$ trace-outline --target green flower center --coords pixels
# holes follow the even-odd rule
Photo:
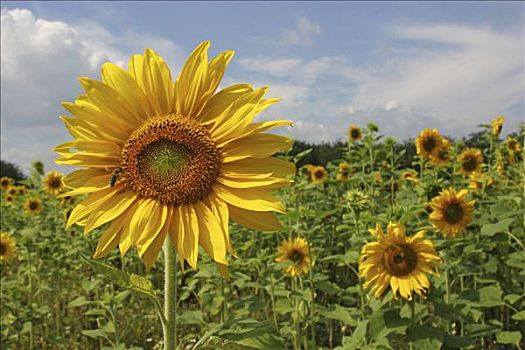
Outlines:
[[[175,115],[150,118],[138,129],[133,133],[124,146],[122,153],[122,170],[120,178],[142,197],[151,198],[167,204],[182,205],[202,199],[208,194],[218,175],[220,162],[220,156],[215,144],[210,138],[208,130],[190,119]]]
[[[385,250],[384,255],[384,265],[386,269],[391,275],[396,276],[402,276],[406,275],[410,273],[416,268],[418,260],[416,253],[410,245],[406,244],[392,244]]]
[[[444,218],[447,223],[451,225],[459,223],[462,220],[464,212],[462,206],[458,203],[455,202],[451,203],[445,208],[444,213]]]

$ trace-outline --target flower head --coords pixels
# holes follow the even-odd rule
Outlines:
[[[476,172],[480,172],[482,163],[483,163],[483,158],[482,154],[480,150],[476,148],[468,148],[460,154],[458,159],[460,163],[460,173],[465,176],[468,176]]]
[[[340,163],[338,168],[338,172],[336,176],[336,179],[343,182],[348,180],[350,168],[348,164],[344,162],[343,162],[341,163]]]
[[[280,255],[274,260],[277,262],[282,262],[289,261],[292,265],[287,267],[283,270],[287,273],[293,276],[297,276],[302,274],[308,272],[310,265],[310,257],[309,253],[308,242],[303,238],[297,237],[293,239],[286,240],[278,247],[278,251]]]
[[[400,295],[404,298],[411,300],[414,291],[423,297],[428,291],[431,284],[426,274],[436,274],[441,259],[437,254],[432,241],[424,239],[425,231],[420,231],[411,237],[405,236],[405,227],[400,224],[389,223],[387,227],[387,235],[383,233],[381,226],[377,224],[375,229],[369,230],[376,240],[375,242],[367,243],[362,249],[359,265],[359,276],[365,279],[364,288],[370,288],[376,297],[380,297],[390,285],[395,296]]]
[[[316,166],[311,169],[310,174],[310,175],[312,182],[318,183],[322,183],[326,180],[328,176],[328,172],[326,170],[323,166]]]
[[[437,157],[441,148],[443,144],[443,138],[437,129],[430,129],[426,128],[420,133],[416,139],[416,151],[419,156],[423,158],[428,158],[432,156]]]
[[[504,117],[500,115],[493,120],[491,122],[491,131],[493,136],[497,138],[500,134],[503,126],[504,121]]]
[[[43,209],[42,203],[40,199],[36,197],[30,197],[32,198],[27,198],[24,204],[24,208],[28,214],[33,215],[38,215]]]
[[[362,137],[362,132],[360,128],[356,125],[351,125],[348,130],[348,136],[350,141],[353,142],[359,141]]]
[[[1,188],[4,190],[6,190],[13,184],[14,180],[12,178],[5,176],[0,179]]]
[[[450,143],[448,139],[443,138],[441,143],[441,147],[437,153],[436,155],[430,155],[430,162],[435,165],[446,165],[449,163],[451,155],[451,150]]]
[[[44,190],[52,194],[56,195],[63,191],[64,187],[63,180],[63,174],[59,173],[60,172],[52,171],[54,172],[49,172],[43,180],[43,186]]]
[[[522,145],[515,139],[509,136],[508,136],[506,140],[507,149],[512,153],[520,153],[522,150]]]
[[[202,42],[191,54],[175,82],[164,59],[150,49],[146,49],[144,55],[132,55],[126,71],[113,63],[105,63],[102,68],[102,81],[80,78],[85,94],[72,103],[62,104],[74,117],[62,116],[63,121],[74,139],[55,148],[60,157],[55,163],[84,167],[64,177],[65,186],[73,190],[63,195],[89,194],[88,198],[76,206],[69,218],[67,226],[85,223],[84,232],[88,233],[101,225],[110,223],[99,239],[95,257],[102,257],[118,246],[123,255],[135,245],[147,269],[154,264],[167,236],[175,246],[181,262],[186,261],[196,269],[200,244],[224,273],[228,264],[226,253],[234,253],[229,238],[229,219],[256,230],[275,230],[281,227],[272,212],[284,212],[284,204],[270,192],[291,183],[286,178],[296,171],[292,164],[272,156],[279,152],[289,149],[292,143],[289,138],[264,132],[280,126],[291,125],[287,120],[253,122],[257,115],[279,100],[264,97],[267,87],[255,89],[245,84],[232,85],[216,92],[226,68],[233,55],[233,51],[224,52],[209,61],[208,56],[209,42]]]
[[[16,255],[16,241],[8,234],[4,232],[3,231],[0,235],[0,261],[3,262],[8,262],[12,260]]]
[[[467,190],[462,190],[457,193],[455,189],[452,188],[441,191],[440,195],[431,200],[431,206],[433,210],[429,218],[437,229],[438,228],[445,237],[456,237],[461,234],[472,220],[472,214],[474,207],[475,201],[466,201]]]

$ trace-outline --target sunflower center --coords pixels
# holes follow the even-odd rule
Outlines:
[[[32,210],[36,210],[38,207],[38,203],[34,201],[33,201],[29,203],[29,209]]]
[[[359,137],[360,135],[360,131],[357,129],[352,129],[350,133],[352,138],[355,139]]]
[[[428,137],[424,139],[423,144],[423,149],[428,152],[433,151],[436,146],[436,140],[432,137]]]
[[[4,242],[0,243],[0,255],[3,255],[1,256],[5,255],[6,251],[7,253],[7,248],[5,244],[3,243]]]
[[[386,269],[391,275],[398,276],[402,276],[406,275],[410,273],[414,270],[417,265],[417,255],[410,245],[404,244],[393,244],[387,248],[384,254],[384,264]]]
[[[303,253],[302,255],[300,251],[294,250],[290,255],[290,260],[296,264],[301,264],[301,263],[303,259]]]
[[[123,180],[132,187],[134,191],[143,197],[155,199],[163,203],[178,205],[190,203],[203,198],[208,194],[219,173],[220,158],[219,153],[207,130],[190,119],[175,115],[150,118],[138,129],[133,133],[124,146],[122,153],[123,172],[122,176]]]
[[[462,163],[463,168],[467,171],[472,171],[476,169],[477,165],[477,161],[475,157],[471,156],[467,157]]]
[[[54,189],[57,189],[61,187],[61,183],[60,179],[56,178],[54,178],[49,181],[49,186]]]
[[[324,172],[321,170],[316,170],[314,174],[315,178],[320,179],[322,179],[324,176]]]
[[[444,213],[444,218],[447,223],[452,225],[458,223],[462,220],[463,216],[463,210],[462,206],[458,203],[451,203],[445,208]]]

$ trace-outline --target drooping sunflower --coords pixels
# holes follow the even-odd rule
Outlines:
[[[472,213],[474,209],[475,201],[467,201],[465,198],[468,193],[468,191],[464,189],[458,192],[452,188],[441,191],[440,195],[432,199],[431,204],[433,211],[429,217],[435,227],[446,237],[456,237],[461,234],[472,220]]]
[[[8,262],[12,260],[16,255],[16,242],[8,233],[2,232],[0,235],[0,261],[3,262]]]
[[[495,138],[499,137],[500,134],[503,126],[504,121],[504,117],[500,115],[501,116],[497,116],[494,120],[491,121],[491,128],[492,136],[497,137]]]
[[[419,156],[423,158],[428,158],[432,156],[437,157],[442,146],[443,142],[443,136],[439,133],[437,129],[431,129],[427,128],[422,131],[417,137],[415,142],[416,146],[416,151]]]
[[[351,125],[347,131],[348,135],[350,141],[353,142],[359,141],[362,137],[362,132],[360,128],[356,125]]]
[[[54,172],[49,172],[43,180],[43,186],[44,190],[54,195],[58,194],[64,190],[63,178],[63,174],[59,173],[60,172],[52,171]]]
[[[481,171],[481,166],[483,162],[483,158],[482,154],[480,150],[476,148],[468,148],[459,155],[458,159],[460,163],[460,173],[465,176],[469,176],[473,173]]]
[[[24,208],[28,214],[33,215],[38,215],[43,209],[42,203],[40,199],[36,197],[27,198],[24,204]]]
[[[300,237],[293,238],[295,239],[286,240],[278,247],[278,251],[280,255],[274,260],[277,262],[282,262],[289,261],[291,264],[291,266],[287,266],[284,271],[292,276],[297,276],[302,274],[308,272],[310,265],[310,257],[309,252],[308,243],[305,239]]]
[[[383,233],[381,226],[377,224],[375,229],[368,230],[377,241],[368,243],[362,248],[359,264],[359,276],[365,279],[364,288],[370,288],[376,297],[380,297],[386,289],[390,286],[395,297],[400,296],[411,301],[413,292],[423,296],[428,292],[431,284],[426,274],[436,274],[441,259],[436,252],[433,242],[424,238],[425,231],[420,231],[410,238],[405,235],[405,227],[398,223],[389,223],[387,227],[387,235]]]
[[[349,173],[350,169],[348,164],[344,162],[343,162],[339,164],[338,171],[336,178],[339,181],[347,181],[349,177]]]
[[[310,175],[312,182],[320,183],[324,182],[327,178],[328,177],[328,173],[326,169],[322,166],[316,166],[310,170]]]
[[[295,172],[293,164],[271,156],[290,147],[293,141],[285,137],[264,132],[291,123],[285,120],[252,123],[257,115],[278,101],[274,98],[263,98],[268,88],[253,89],[245,84],[233,85],[216,92],[226,68],[233,55],[233,51],[224,52],[209,61],[208,56],[209,42],[203,42],[192,52],[177,79],[173,81],[170,71],[163,58],[150,49],[146,49],[144,55],[132,55],[127,71],[112,63],[105,63],[102,68],[102,81],[80,78],[85,94],[72,103],[63,103],[64,107],[75,116],[61,116],[74,140],[54,148],[60,156],[55,163],[85,168],[66,176],[63,183],[73,190],[63,195],[89,194],[88,198],[76,206],[69,218],[67,226],[85,224],[85,234],[106,223],[111,223],[99,239],[95,257],[102,257],[118,246],[123,255],[134,245],[148,269],[154,264],[167,235],[175,246],[181,263],[185,260],[195,269],[197,265],[198,249],[200,244],[217,264],[222,273],[226,273],[226,252],[233,253],[229,237],[228,223],[230,219],[250,228],[261,230],[275,230],[281,227],[273,212],[284,212],[284,204],[270,192],[291,183],[285,178]]]
[[[12,184],[15,181],[11,178],[6,176],[0,179],[0,183],[1,187],[3,190],[7,190]]]

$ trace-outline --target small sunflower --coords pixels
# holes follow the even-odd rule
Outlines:
[[[8,262],[12,260],[16,255],[16,241],[8,234],[4,232],[3,231],[0,235],[0,261],[3,262]]]
[[[484,173],[474,173],[469,176],[469,188],[475,190],[481,190],[485,187],[489,187],[490,186],[494,183],[494,179],[489,175]]]
[[[401,177],[404,181],[412,182],[415,183],[419,181],[417,173],[415,171],[409,170],[410,171],[406,171],[402,172]]]
[[[474,209],[475,201],[466,201],[465,198],[468,192],[465,188],[457,193],[455,189],[452,188],[441,191],[440,195],[432,199],[431,204],[433,211],[429,217],[436,228],[440,230],[445,237],[456,237],[464,231],[466,227],[472,220],[472,213]]]
[[[59,173],[60,172],[52,171],[54,172],[49,172],[43,180],[43,189],[49,193],[56,195],[63,191],[65,187],[64,188],[63,179],[63,174]]]
[[[18,189],[17,194],[22,196],[26,194],[27,192],[27,188],[24,186],[18,186],[17,189]]]
[[[356,125],[351,125],[349,129],[348,130],[348,136],[350,141],[353,142],[359,141],[362,137],[362,132],[360,128]]]
[[[349,169],[350,169],[348,164],[344,162],[343,162],[339,164],[338,171],[336,178],[339,181],[347,181],[349,177]]]
[[[420,133],[416,139],[416,151],[419,156],[423,158],[428,158],[431,156],[437,157],[442,146],[443,140],[442,136],[437,129],[431,129],[427,128]]]
[[[451,149],[449,140],[445,138],[442,139],[441,147],[435,156],[434,155],[430,155],[430,160],[432,164],[437,165],[446,165],[449,163],[451,155]]]
[[[42,203],[40,199],[36,197],[32,197],[27,199],[24,204],[24,207],[27,213],[31,215],[37,215],[41,212],[43,208]]]
[[[315,167],[314,165],[310,164],[306,164],[300,168],[300,174],[303,176],[309,177],[311,176],[311,172]]]
[[[423,296],[428,292],[431,284],[426,274],[436,274],[441,259],[436,252],[432,241],[424,239],[425,231],[420,231],[411,237],[406,237],[404,225],[389,223],[387,227],[387,235],[383,233],[381,226],[377,224],[375,229],[369,229],[370,233],[376,238],[376,242],[367,243],[362,249],[359,264],[359,276],[365,279],[364,288],[370,288],[376,297],[380,297],[390,285],[391,288],[396,299],[398,294],[411,301],[413,292]]]
[[[10,186],[7,188],[6,195],[14,197],[18,194],[19,191],[17,186]]]
[[[278,252],[281,254],[274,260],[277,262],[282,262],[289,261],[292,265],[285,268],[284,271],[292,276],[297,276],[302,274],[308,272],[310,265],[310,257],[309,252],[308,243],[305,239],[300,237],[293,238],[295,239],[285,240],[278,248]]]
[[[14,196],[6,195],[5,198],[6,204],[11,205],[14,201]]]
[[[492,135],[497,138],[500,134],[503,126],[504,121],[504,117],[500,115],[493,120],[491,122],[491,127]]]
[[[378,184],[382,182],[383,179],[381,173],[378,171],[377,171],[373,173],[373,177],[374,183]]]
[[[508,138],[507,136],[506,143],[505,141],[508,150],[513,153],[518,153],[522,151],[522,147],[520,143],[515,139],[509,136]]]
[[[286,120],[253,122],[258,115],[280,99],[265,97],[268,87],[254,89],[245,83],[229,86],[216,92],[234,51],[227,51],[210,60],[208,54],[210,42],[204,41],[193,51],[175,81],[163,58],[151,49],[146,49],[143,55],[132,55],[126,70],[113,63],[103,63],[101,81],[80,77],[80,82],[85,93],[73,103],[62,103],[73,116],[61,117],[74,139],[55,148],[60,157],[56,164],[83,167],[64,178],[65,186],[73,190],[64,194],[68,196],[89,194],[88,198],[76,206],[69,218],[67,226],[85,223],[84,234],[104,224],[110,223],[98,240],[95,257],[104,257],[118,246],[123,256],[134,245],[148,270],[156,261],[164,242],[171,239],[181,263],[186,261],[196,269],[200,245],[215,262],[223,275],[227,275],[227,253],[233,254],[229,236],[229,219],[251,228],[264,231],[276,230],[281,226],[272,213],[285,211],[284,205],[272,192],[289,184],[288,176],[295,173],[295,167],[289,162],[273,157],[279,152],[291,148],[291,139],[266,132],[274,128],[292,124]]]
[[[473,173],[481,171],[481,166],[483,162],[483,158],[482,154],[480,150],[476,148],[468,148],[459,155],[458,159],[460,163],[460,173],[465,176],[469,176]]]
[[[325,181],[327,179],[328,173],[326,169],[322,166],[315,166],[315,167],[311,169],[310,176],[312,181],[317,183],[321,183]]]
[[[6,190],[13,184],[14,180],[12,178],[8,177],[2,177],[0,180],[1,188],[4,190]]]

